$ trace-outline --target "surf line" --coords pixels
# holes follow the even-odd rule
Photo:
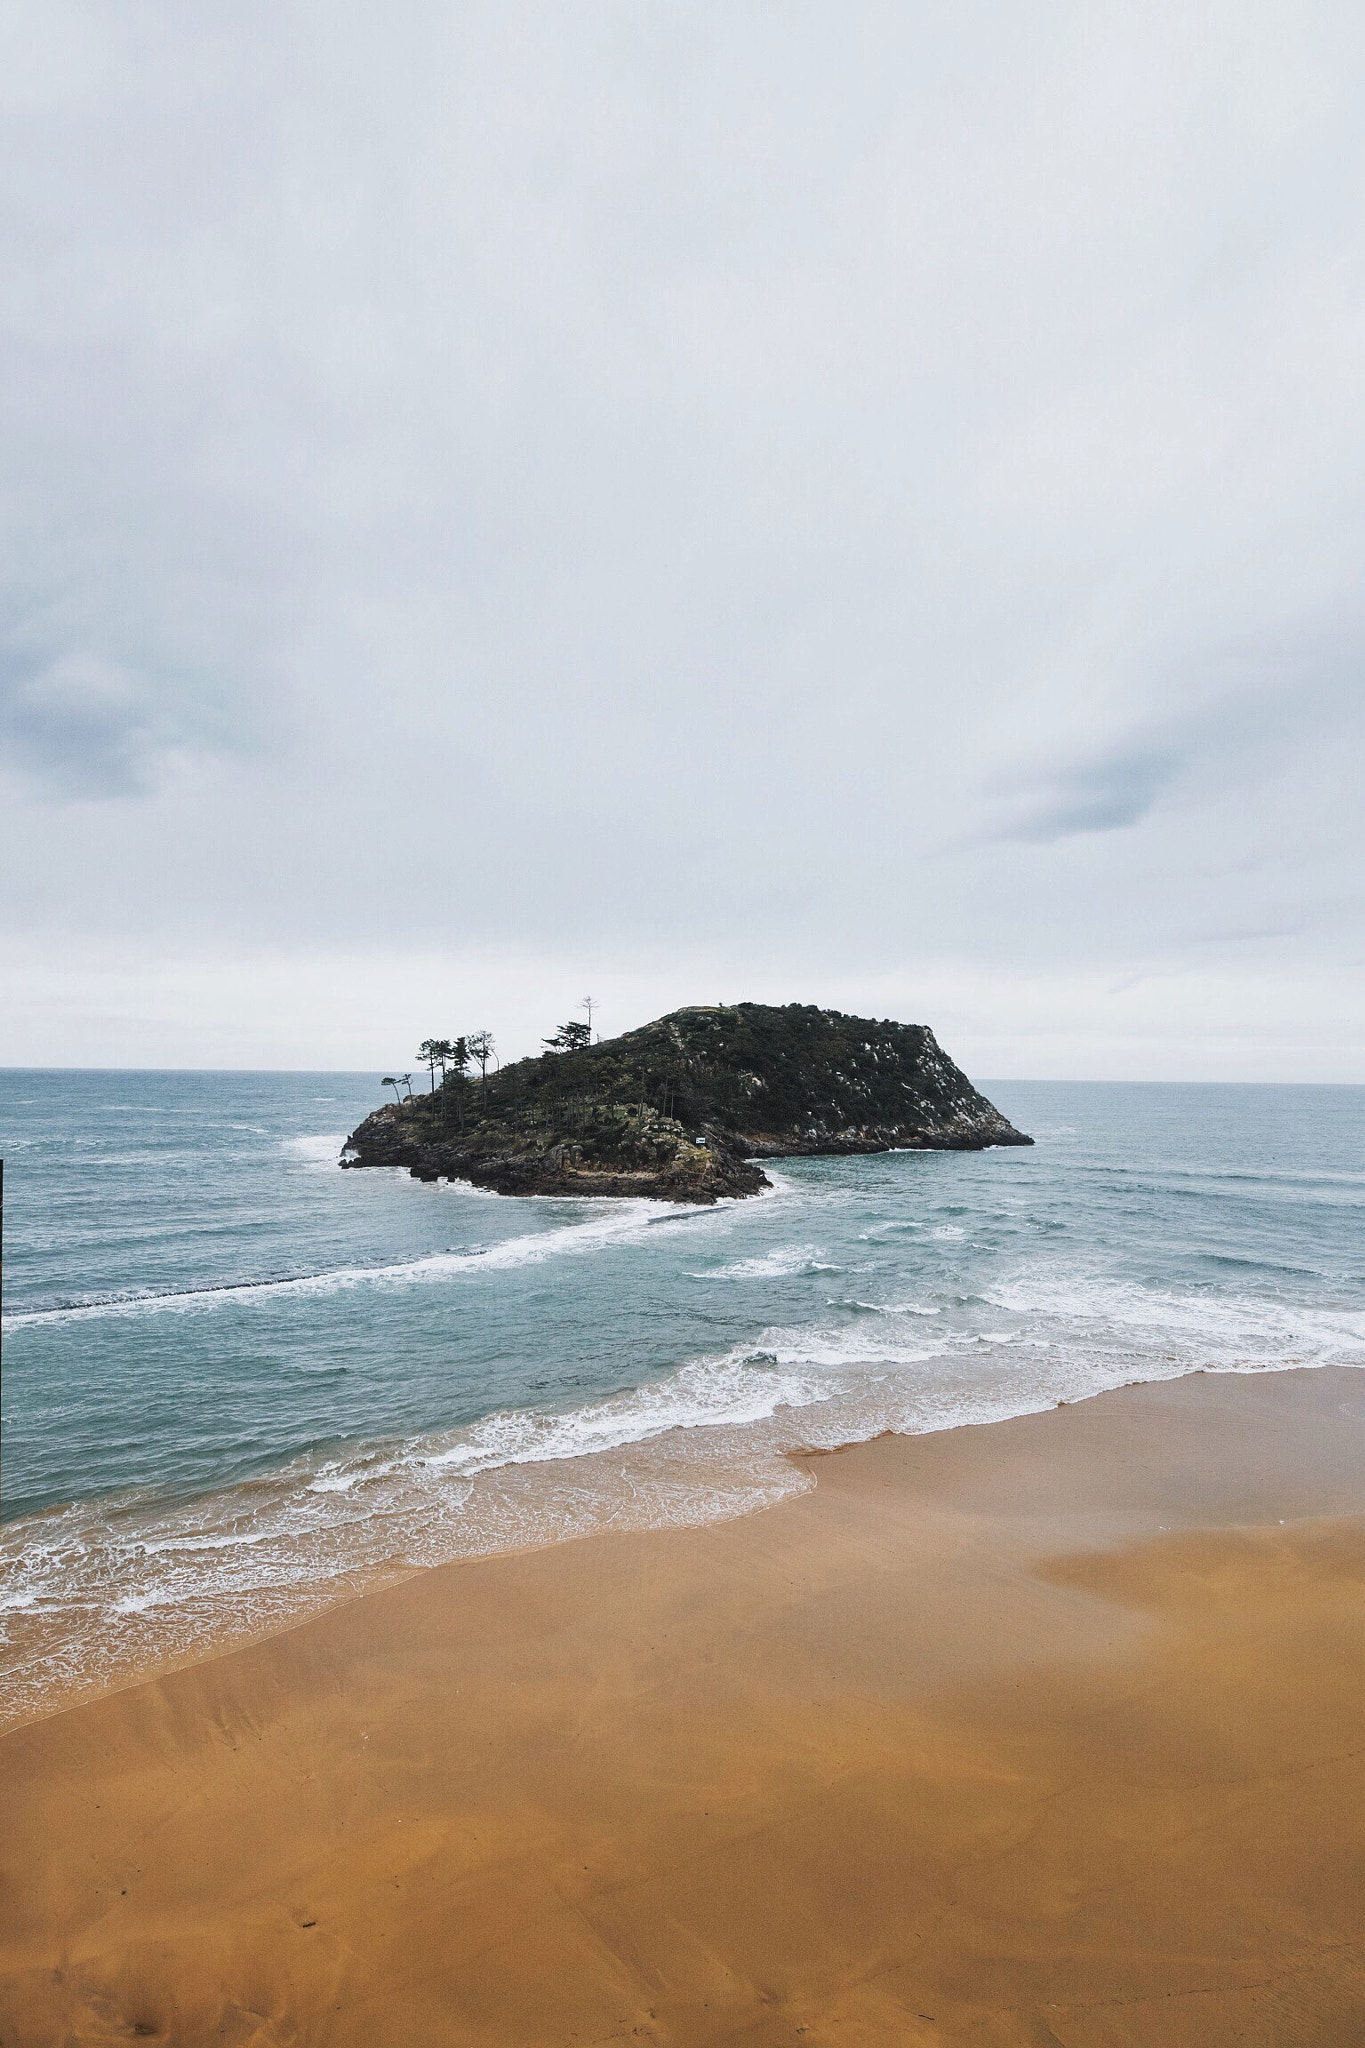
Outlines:
[[[260,1278],[61,1302],[37,1309],[6,1314],[3,1325],[9,1328],[61,1318],[69,1319],[148,1308],[165,1303],[302,1286],[330,1280],[365,1280],[415,1271],[448,1257],[475,1261],[500,1248],[496,1245],[480,1247],[449,1247],[418,1259],[365,1267],[353,1266],[266,1276]]]
[[[174,1304],[321,1286],[329,1282],[363,1284],[387,1278],[416,1277],[440,1273],[448,1260],[459,1270],[488,1261],[499,1264],[510,1250],[521,1255],[508,1263],[531,1263],[558,1250],[572,1250],[577,1244],[609,1246],[629,1240],[638,1224],[656,1219],[612,1216],[590,1222],[582,1220],[530,1236],[514,1237],[479,1246],[452,1246],[416,1258],[366,1266],[348,1266],[180,1288],[66,1301],[4,1316],[6,1330],[57,1320],[69,1321],[157,1310]],[[626,1230],[601,1228],[603,1223],[619,1225],[622,1221],[634,1227]]]

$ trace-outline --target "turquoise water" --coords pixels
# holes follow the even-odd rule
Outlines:
[[[777,1453],[787,1447],[1025,1412],[1124,1382],[1192,1370],[1365,1361],[1365,1089],[986,1083],[991,1098],[1038,1141],[1035,1149],[779,1162],[773,1194],[700,1212],[643,1202],[513,1200],[337,1165],[342,1136],[379,1097],[373,1075],[0,1073],[0,1145],[6,1164],[2,1710],[12,1713],[262,1627],[419,1564],[603,1526],[696,1520],[753,1506],[806,1483]]]

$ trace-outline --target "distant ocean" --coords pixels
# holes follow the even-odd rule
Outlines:
[[[650,1203],[505,1198],[337,1164],[343,1136],[380,1097],[373,1075],[10,1071],[0,1073],[0,1138],[6,1197],[0,1719],[12,1720],[292,1619],[423,1565],[615,1526],[677,1525],[744,1511],[807,1484],[781,1450],[1018,1415],[1138,1379],[1365,1361],[1365,1088],[984,1083],[987,1094],[1037,1141],[1035,1149],[778,1162],[771,1195],[697,1211]]]

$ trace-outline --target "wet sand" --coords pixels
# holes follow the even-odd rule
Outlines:
[[[815,1489],[755,1516],[698,1530],[608,1536],[435,1570],[266,1641],[13,1732],[0,1743],[0,2044],[129,2042],[553,2048],[559,2043],[970,2043],[985,2048],[1354,2043],[1365,2026],[1365,1374],[1325,1370],[1136,1388],[1038,1417],[919,1439],[890,1438],[809,1461]]]

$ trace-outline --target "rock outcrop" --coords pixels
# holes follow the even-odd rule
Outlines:
[[[589,1047],[522,1060],[480,1080],[451,1075],[436,1091],[377,1109],[348,1138],[342,1163],[353,1166],[403,1166],[420,1179],[454,1178],[506,1194],[644,1195],[693,1204],[757,1192],[769,1184],[757,1161],[788,1156],[1031,1144],[966,1079],[926,1027],[865,1019],[796,1004],[781,1007],[747,1004],[681,1009],[634,1032]]]

